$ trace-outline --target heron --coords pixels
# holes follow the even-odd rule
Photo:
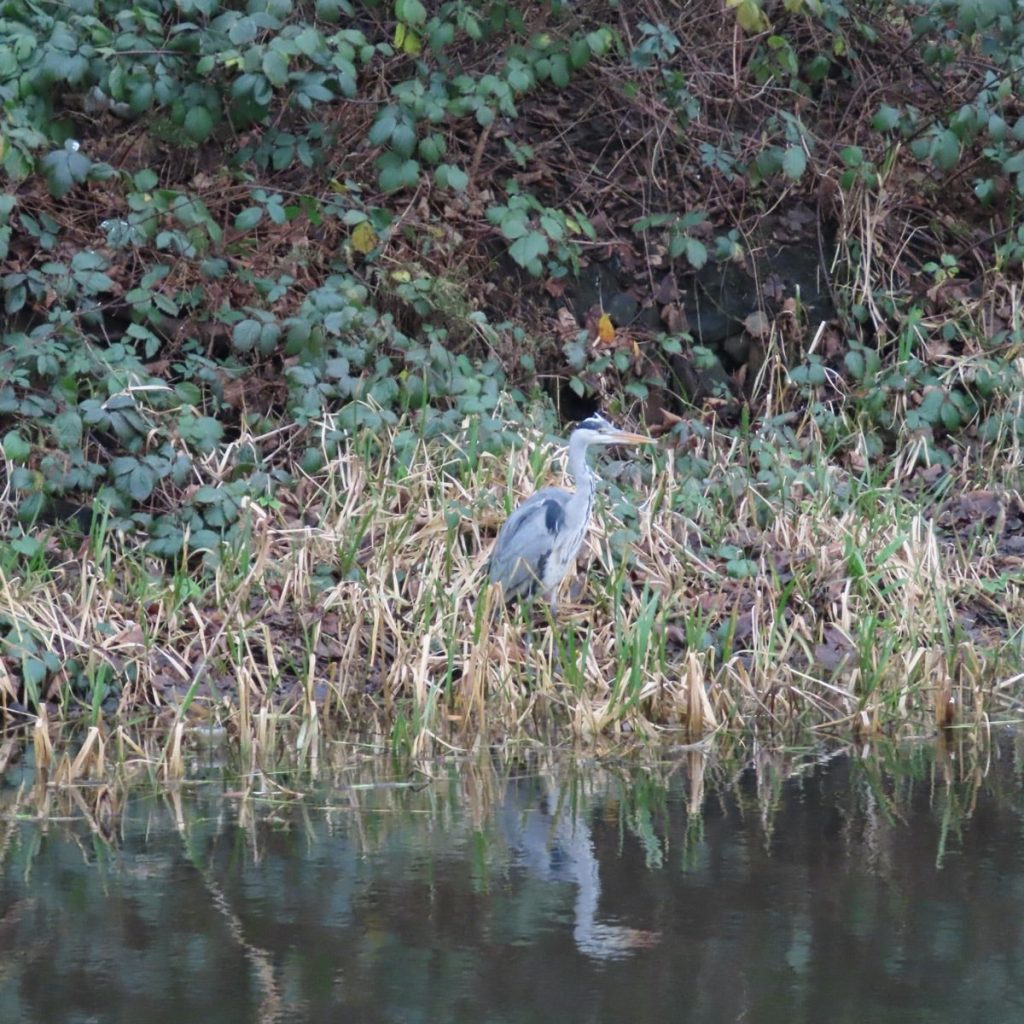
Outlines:
[[[587,450],[593,444],[656,444],[653,438],[621,430],[602,416],[595,414],[580,422],[570,435],[568,446],[568,469],[576,487],[575,493],[559,487],[545,487],[516,507],[499,531],[489,565],[489,575],[491,583],[500,583],[506,602],[516,598],[531,598],[542,592],[555,614],[557,591],[576,557],[590,521],[597,480],[587,464]]]

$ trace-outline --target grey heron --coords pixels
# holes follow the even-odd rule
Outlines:
[[[520,597],[531,598],[539,592],[544,594],[555,613],[557,590],[572,564],[581,545],[591,517],[596,484],[596,480],[587,463],[587,448],[593,444],[655,444],[655,439],[621,430],[600,415],[591,415],[571,432],[568,445],[568,468],[577,488],[574,493],[558,487],[546,487],[534,494],[515,509],[500,529],[489,564],[489,575],[491,583],[500,583],[505,601]]]

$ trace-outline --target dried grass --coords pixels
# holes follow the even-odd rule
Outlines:
[[[692,740],[720,731],[822,729],[868,734],[909,723],[916,728],[981,722],[1020,705],[1022,589],[991,542],[964,546],[900,494],[899,457],[887,486],[864,488],[822,455],[822,491],[769,503],[749,483],[728,508],[717,485],[744,456],[736,439],[707,432],[698,445],[709,469],[695,513],[676,512],[673,499],[682,481],[667,449],[646,464],[636,497],[636,522],[619,520],[604,500],[556,623],[540,608],[504,611],[484,584],[488,549],[510,499],[521,499],[535,487],[536,456],[523,446],[503,460],[483,454],[473,470],[439,471],[450,452],[443,443],[422,445],[407,470],[348,448],[304,488],[306,527],[251,506],[251,548],[191,592],[115,537],[104,538],[102,560],[85,553],[35,573],[0,574],[0,615],[32,632],[66,664],[73,660],[121,685],[115,719],[154,715],[168,727],[158,764],[167,777],[182,777],[184,721],[226,721],[256,762],[282,713],[303,722],[296,745],[307,766],[313,767],[326,721],[359,728],[401,752],[426,757],[530,736],[572,745],[647,742],[667,736]],[[39,767],[53,761],[46,715],[92,714],[94,727],[111,713],[72,693],[65,673],[50,678],[34,733]],[[87,776],[110,744],[92,731],[66,772],[67,782]],[[742,550],[757,572],[737,575],[719,552],[725,544]],[[548,462],[558,450],[531,437]],[[17,697],[13,675],[4,686],[9,702]],[[625,529],[633,539],[623,547],[612,539]]]

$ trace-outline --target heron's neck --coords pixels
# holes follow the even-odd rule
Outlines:
[[[568,464],[569,472],[576,486],[576,493],[573,499],[585,508],[589,508],[592,501],[595,488],[595,477],[590,468],[587,461],[587,443],[583,438],[571,437],[569,445]]]

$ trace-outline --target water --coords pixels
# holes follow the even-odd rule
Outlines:
[[[746,762],[685,753],[652,765],[576,766],[560,763],[433,765],[431,780],[397,778],[391,765],[338,754],[326,780],[301,796],[209,771],[219,779],[159,793],[140,788],[50,792],[47,820],[35,820],[41,798],[10,777],[0,796],[0,1022],[41,1022],[449,1022],[837,1022],[1024,1021],[1024,743],[1007,734],[987,750],[922,745],[867,753],[748,754]]]

